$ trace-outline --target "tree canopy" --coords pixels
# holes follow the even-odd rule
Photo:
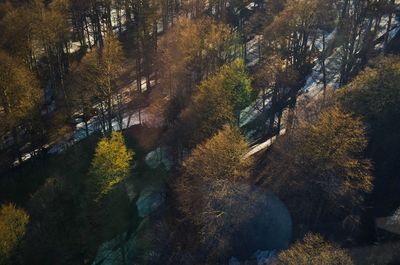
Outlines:
[[[217,73],[201,83],[198,88],[198,90],[192,97],[192,103],[181,113],[181,122],[184,133],[189,144],[192,147],[210,137],[220,129],[227,123],[236,124],[240,117],[240,111],[251,102],[254,96],[251,84],[251,80],[246,72],[243,60],[236,60],[230,64],[226,65]]]
[[[111,191],[119,183],[129,176],[131,168],[131,163],[134,153],[125,146],[123,135],[119,132],[113,132],[110,139],[106,138],[101,139],[97,145],[91,168],[91,174],[93,178],[93,187],[96,194],[95,198],[97,200]]]
[[[192,223],[199,226],[199,234],[208,251],[212,252],[211,256],[227,251],[230,238],[239,225],[247,219],[251,217],[252,209],[255,205],[250,188],[245,181],[248,175],[249,166],[251,165],[251,160],[243,158],[248,148],[248,144],[237,128],[226,126],[210,139],[196,147],[188,158],[183,162],[182,175],[178,180],[176,187],[180,208]]]
[[[302,120],[298,128],[293,129],[289,134],[278,140],[271,150],[265,172],[268,185],[287,200],[292,211],[301,216],[300,220],[306,223],[316,222],[327,209],[328,205],[331,213],[339,210],[351,211],[362,202],[364,194],[372,191],[372,183],[371,162],[363,157],[367,144],[367,140],[363,122],[352,114],[340,110],[336,105],[323,111],[315,117],[311,115],[311,120]]]
[[[29,70],[28,68],[10,56],[5,53],[0,51],[0,121],[2,125],[0,130],[4,133],[15,128],[38,111],[42,98],[42,94],[38,82],[33,74]]]
[[[277,260],[274,264],[279,265],[352,265],[354,264],[350,256],[346,252],[333,244],[325,241],[320,235],[314,234],[306,234],[302,241],[297,242],[279,254]]]
[[[399,85],[400,79],[400,57],[392,56],[384,58],[380,58],[371,63],[367,69],[360,73],[355,80],[348,85],[338,94],[344,108],[361,116],[368,127],[370,140],[368,150],[368,156],[373,160],[376,174],[375,184],[376,194],[379,194],[376,201],[383,208],[390,207],[387,202],[391,198],[396,201],[391,207],[396,207],[400,201],[397,198],[399,182],[400,158],[400,126],[398,121],[400,120],[400,89]]]

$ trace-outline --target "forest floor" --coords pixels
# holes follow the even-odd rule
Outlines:
[[[49,216],[61,214],[62,218],[60,225],[65,226],[65,235],[58,233],[57,237],[64,238],[79,239],[83,230],[73,228],[80,216],[86,214],[80,205],[88,198],[82,197],[83,191],[87,188],[90,165],[100,134],[95,133],[70,147],[63,153],[32,158],[21,165],[10,170],[0,180],[0,202],[12,201],[20,206],[32,211],[32,201],[43,188],[49,180],[53,179],[63,187],[63,193],[68,201],[73,200],[69,206],[56,207],[56,213],[51,212]],[[99,233],[100,239],[90,243],[88,253],[93,256],[101,243],[109,240],[129,230],[134,230],[141,220],[136,209],[136,202],[141,191],[148,187],[157,187],[165,184],[169,174],[164,168],[150,168],[145,161],[146,154],[158,146],[162,129],[150,128],[139,125],[135,125],[123,131],[128,148],[134,151],[134,166],[129,177],[126,182],[131,184],[134,190],[135,197],[131,200],[126,193],[116,192],[110,195],[107,203],[109,212],[102,222],[106,224]],[[65,244],[65,249],[74,249],[74,242],[69,246]],[[33,215],[32,222],[36,221]]]

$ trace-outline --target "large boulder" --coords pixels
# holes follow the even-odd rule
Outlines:
[[[233,245],[234,255],[242,260],[250,259],[257,250],[262,250],[269,251],[285,249],[290,243],[292,231],[292,224],[291,217],[287,208],[281,200],[272,193],[265,193],[259,190],[254,190],[264,198],[261,203],[257,207],[257,212],[243,224],[233,238]]]

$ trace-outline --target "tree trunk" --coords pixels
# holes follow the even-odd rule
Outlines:
[[[112,96],[110,95],[107,100],[107,113],[108,130],[110,136],[113,130],[112,123]]]
[[[89,137],[89,133],[88,122],[86,119],[84,120],[85,126],[86,137]]]
[[[137,90],[140,92],[138,93],[142,93],[141,78],[141,63],[140,52],[138,52],[136,62],[136,76],[137,86]]]
[[[17,157],[20,164],[23,162],[22,159],[22,155],[19,148],[18,133],[16,128],[13,128],[12,131],[13,143],[13,147],[15,154]]]

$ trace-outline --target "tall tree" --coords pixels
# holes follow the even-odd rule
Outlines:
[[[90,78],[88,78],[87,73],[88,68],[84,61],[84,63],[77,64],[72,64],[70,71],[67,77],[66,83],[68,92],[69,104],[72,109],[73,109],[73,113],[80,113],[85,125],[86,136],[89,136],[89,126],[88,122],[95,115],[96,105],[96,100],[99,100],[95,86]]]
[[[298,72],[291,68],[286,68],[283,60],[277,56],[272,56],[267,59],[262,60],[256,70],[254,77],[254,86],[259,95],[262,99],[262,105],[261,112],[263,116],[262,123],[262,128],[265,134],[273,134],[280,131],[283,112],[288,103],[286,93],[291,87],[295,86],[299,79]]]
[[[44,58],[46,63],[45,73],[41,72],[43,80],[50,81],[50,85],[54,90],[50,91],[51,96],[57,99],[67,100],[66,89],[64,83],[69,61],[66,52],[68,47],[67,43],[69,39],[69,27],[66,3],[62,0],[55,0],[48,4],[42,3],[39,1],[35,1],[31,7],[34,13],[34,19],[33,31],[35,36],[35,40],[39,45],[40,49],[43,49],[44,53]]]
[[[35,47],[35,43],[36,39],[34,33],[35,14],[32,10],[26,7],[21,7],[8,10],[3,18],[0,19],[0,33],[2,37],[0,41],[0,47],[7,52],[19,58],[27,64],[32,70],[36,65],[36,59],[37,47]]]
[[[381,22],[384,16],[392,14],[394,10],[390,0],[355,1],[343,0],[338,23],[338,40],[341,50],[340,80],[340,84],[343,85],[347,84],[362,68],[366,64],[373,53],[375,47],[374,42],[377,38],[379,33],[382,29]]]
[[[72,29],[73,29],[73,39],[79,40],[81,47],[86,47],[91,48],[92,44],[90,40],[89,25],[88,27],[87,15],[90,10],[90,2],[88,1],[70,0],[68,8],[70,13]]]
[[[187,103],[193,92],[200,81],[216,72],[224,64],[232,61],[236,55],[232,56],[234,44],[237,39],[229,27],[221,23],[218,23],[208,18],[193,20],[181,17],[177,19],[176,23],[163,37],[160,41],[158,50],[159,58],[159,70],[161,82],[160,89],[153,92],[164,95],[167,94],[170,98],[170,112],[173,114],[166,114],[167,117],[171,116],[173,121],[178,115],[180,111]]]
[[[198,90],[193,96],[190,105],[181,113],[180,120],[181,127],[177,129],[184,135],[182,139],[184,146],[194,147],[197,144],[212,136],[227,123],[236,124],[240,121],[240,111],[250,103],[253,97],[253,91],[251,85],[251,81],[245,69],[243,60],[237,60],[223,67],[218,73],[204,81],[199,85]]]
[[[310,73],[315,61],[318,57],[320,51],[317,44],[320,37],[322,36],[322,41],[325,41],[324,37],[327,29],[327,25],[333,24],[336,14],[333,1],[317,0],[288,0],[281,12],[274,16],[272,21],[266,20],[267,25],[263,33],[263,43],[262,47],[263,59],[267,61],[272,57],[277,57],[283,60],[283,72],[289,72],[290,76],[295,78],[290,78],[291,82],[284,82],[287,80],[281,79],[283,83],[276,83],[276,90],[279,90],[281,94],[280,101],[274,105],[289,106],[292,112],[296,104],[298,95],[305,82],[305,79]],[[275,122],[275,116],[281,116],[282,107],[278,108],[274,108],[271,114],[271,122]],[[321,58],[326,57],[325,53],[319,56]],[[293,119],[289,119],[289,124]]]
[[[25,65],[19,62],[5,53],[0,51],[0,121],[2,125],[0,131],[1,134],[11,134],[13,138],[14,153],[20,157],[19,150],[20,146],[19,141],[23,135],[19,134],[18,131],[19,126],[26,124],[31,120],[34,115],[38,113],[42,99],[42,94],[37,81],[34,76]]]
[[[151,83],[151,75],[156,72],[155,63],[157,49],[158,29],[159,14],[158,10],[159,10],[158,2],[153,0],[147,0],[135,2],[132,7],[133,19],[136,65],[136,75],[137,89],[142,93],[142,77],[145,77],[146,83],[146,89],[150,89]]]
[[[121,44],[115,35],[110,32],[104,40],[104,46],[93,50],[86,55],[82,61],[84,70],[83,75],[85,90],[93,92],[97,100],[99,101],[97,107],[103,132],[111,134],[112,130],[112,125],[114,114],[114,98],[117,91],[117,80],[121,73],[123,64],[123,56]]]
[[[287,135],[279,139],[274,145],[270,154],[265,172],[267,185],[285,199],[298,221],[310,226],[319,225],[320,220],[335,212],[342,216],[353,214],[361,207],[364,195],[372,190],[372,184],[371,165],[370,161],[364,158],[367,140],[363,125],[359,118],[355,118],[352,114],[344,112],[336,106],[331,107],[319,114],[314,105],[314,112],[310,108],[305,111],[306,117],[298,121],[298,127]]]
[[[93,182],[93,189],[95,193],[95,200],[98,200],[107,194],[118,184],[129,176],[131,167],[131,163],[134,153],[126,147],[123,136],[120,132],[114,132],[109,139],[105,138],[101,139],[97,146],[90,170]]]
[[[200,236],[207,250],[211,253],[209,256],[222,257],[224,252],[229,250],[230,237],[242,222],[251,216],[254,203],[251,198],[250,188],[244,182],[248,174],[248,168],[252,160],[242,158],[248,149],[248,145],[245,139],[236,128],[225,126],[222,130],[215,135],[209,140],[195,148],[192,153],[183,163],[182,174],[177,183],[176,188],[181,210],[193,224],[198,225]]]
[[[376,60],[366,69],[362,72],[347,86],[340,92],[340,100],[345,108],[361,116],[368,126],[370,139],[368,151],[368,156],[374,161],[375,173],[376,174],[375,183],[374,202],[383,208],[393,208],[398,206],[399,200],[397,195],[399,191],[400,178],[398,173],[400,169],[400,127],[398,122],[400,119],[400,112],[399,108],[400,100],[400,90],[399,86],[400,78],[400,61],[399,57],[383,57]]]

